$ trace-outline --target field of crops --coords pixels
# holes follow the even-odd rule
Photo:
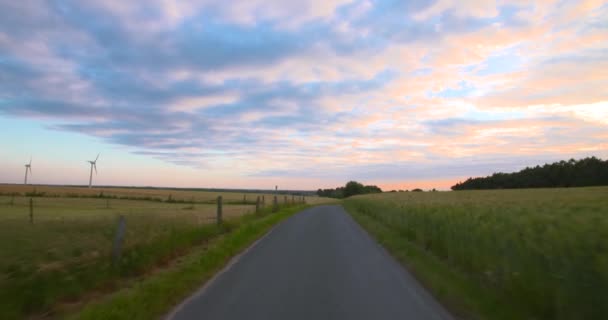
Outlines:
[[[255,201],[258,195],[237,193],[220,193],[172,190],[69,188],[5,186],[0,186],[0,233],[0,319],[14,319],[41,315],[79,300],[83,294],[92,291],[113,291],[123,279],[144,274],[182,254],[193,246],[206,242],[238,224],[242,216],[255,213]],[[124,239],[123,252],[119,265],[111,265],[111,252],[119,215],[125,216],[127,229]],[[223,216],[226,223],[221,227],[216,227],[217,195],[224,197]],[[266,194],[264,210],[270,211],[273,196]],[[279,204],[284,205],[286,199],[291,204],[292,198],[279,195]],[[33,215],[30,221],[30,198],[33,203]],[[308,202],[323,201],[312,197],[306,197]]]
[[[267,199],[271,199],[273,193],[253,193],[202,191],[195,191],[175,189],[139,188],[123,188],[119,187],[105,188],[95,188],[63,186],[44,186],[28,185],[0,184],[0,195],[10,195],[14,194],[26,196],[65,197],[73,198],[84,197],[100,197],[133,200],[167,201],[169,199],[179,202],[186,202],[215,203],[217,197],[221,195],[226,202],[232,203],[236,203],[245,201],[253,204],[257,196],[263,196]],[[325,201],[317,197],[309,197],[310,202]],[[279,200],[283,200],[285,195],[279,194]]]
[[[421,192],[388,193],[353,197],[344,202],[349,211],[368,217],[395,231],[404,241],[408,241],[438,258],[451,269],[455,270],[488,292],[497,295],[502,303],[531,319],[605,319],[608,314],[608,227],[608,188],[604,187],[589,188],[507,190],[489,191]]]

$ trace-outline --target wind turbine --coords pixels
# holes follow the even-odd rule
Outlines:
[[[27,164],[25,164],[25,175],[24,184],[27,185],[28,172],[28,170],[30,174],[32,173],[31,166],[32,160],[30,157],[30,162]]]
[[[92,184],[92,177],[93,169],[95,169],[95,173],[97,174],[96,163],[99,157],[99,153],[94,161],[86,161],[89,162],[91,166],[90,171],[90,173],[89,186],[87,187],[91,188]]]

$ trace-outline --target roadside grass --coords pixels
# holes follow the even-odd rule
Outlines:
[[[476,191],[408,193],[390,193],[352,197],[344,201],[344,205],[354,218],[396,257],[406,265],[449,308],[465,318],[488,319],[602,319],[608,316],[608,216],[608,187],[588,188]]]
[[[178,257],[197,247],[205,244],[230,230],[255,211],[255,205],[227,205],[223,207],[224,225],[221,229],[215,225],[216,205],[172,203],[110,199],[82,198],[34,197],[34,224],[29,223],[29,198],[17,196],[0,196],[0,319],[18,319],[43,316],[51,317],[65,306],[79,303],[82,297],[91,293],[104,294],[121,288],[126,279],[131,279],[144,275],[157,268],[165,266]],[[112,266],[110,257],[113,239],[119,215],[125,215],[127,227],[120,265]],[[264,209],[267,213],[271,209],[267,201]]]
[[[462,274],[452,269],[438,258],[414,244],[404,239],[402,235],[394,229],[362,212],[360,208],[353,206],[352,202],[348,201],[343,204],[345,208],[361,226],[385,248],[419,280],[427,287],[438,300],[459,319],[498,319],[502,320],[525,319],[522,315],[503,304],[497,296],[487,292]]]
[[[279,212],[271,214],[267,213],[261,216],[257,215],[247,215],[241,218],[233,227],[232,231],[209,243],[209,245],[186,256],[170,267],[142,280],[135,284],[116,293],[90,303],[77,313],[70,315],[68,319],[126,319],[133,320],[158,318],[166,314],[189,295],[201,286],[229,262],[232,257],[241,252],[257,239],[267,232],[280,221],[304,209],[307,205],[298,205],[298,206],[283,208]]]

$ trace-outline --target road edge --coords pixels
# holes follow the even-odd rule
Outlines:
[[[348,201],[343,204],[346,211],[377,243],[418,281],[455,319],[494,319],[501,320],[520,319],[526,317],[503,305],[501,299],[491,294],[471,281],[467,277],[448,267],[440,259],[405,239],[396,231],[363,213],[355,203]]]
[[[274,225],[272,228],[246,248],[231,258],[228,263],[211,278],[203,283],[201,287],[195,291],[180,303],[173,308],[170,312],[160,319],[170,320],[187,305],[187,304],[201,296],[221,277],[233,267],[240,259],[254,248],[263,240],[273,233],[280,225],[284,224],[289,217]],[[307,207],[303,210],[296,213],[300,213],[308,209]]]
[[[259,219],[255,219],[239,227],[219,239],[213,245],[193,254],[185,256],[181,263],[169,269],[161,271],[153,277],[143,279],[132,286],[121,290],[99,300],[88,304],[75,313],[61,315],[67,319],[123,319],[134,320],[163,319],[186,299],[198,291],[229,265],[235,257],[239,256],[265,236],[278,225],[292,216],[308,209],[312,205],[298,205],[281,209],[276,213],[269,214]]]

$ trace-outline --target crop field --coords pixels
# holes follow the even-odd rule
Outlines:
[[[254,213],[257,194],[248,194],[244,203],[242,193],[187,192],[172,190],[106,189],[34,187],[5,186],[0,188],[0,236],[0,319],[10,319],[45,316],[52,316],[52,312],[78,302],[83,295],[92,292],[110,292],[119,287],[124,279],[141,275],[167,263],[186,252],[195,245],[203,244],[238,224],[248,214]],[[125,217],[126,227],[121,260],[118,265],[112,264],[111,257],[112,246],[120,214]],[[224,198],[223,216],[225,223],[221,228],[216,225],[217,206],[214,202],[219,194]],[[272,203],[271,195],[265,195],[265,211],[269,211]],[[30,198],[33,203],[33,218],[30,222]],[[278,195],[279,204],[283,206],[285,199],[284,195]],[[307,202],[315,202],[314,197],[306,197]],[[287,200],[291,203],[292,197],[288,195]]]
[[[165,201],[169,199],[179,202],[188,202],[215,203],[217,197],[221,195],[224,201],[231,203],[246,202],[253,205],[257,196],[264,196],[268,204],[272,198],[273,194],[269,193],[252,193],[203,191],[196,191],[173,189],[141,188],[122,188],[118,187],[106,188],[95,188],[60,186],[46,186],[18,185],[0,184],[0,195],[9,195],[16,194],[26,196],[28,195],[50,197],[67,197],[72,198],[85,197],[101,197],[134,200],[142,200]],[[306,201],[313,203],[327,201],[325,199],[314,196],[309,196]],[[285,195],[279,193],[278,197],[281,202]]]
[[[164,233],[173,231],[177,232],[204,224],[215,223],[216,215],[216,205],[212,204],[194,205],[184,204],[158,203],[147,201],[63,198],[34,198],[34,224],[29,224],[29,198],[16,197],[13,205],[6,205],[12,200],[8,197],[0,197],[0,235],[0,245],[1,251],[0,270],[12,269],[25,264],[30,264],[38,269],[47,269],[57,265],[99,256],[101,252],[108,251],[119,214],[124,215],[128,224],[125,248],[152,241]],[[230,205],[223,208],[223,216],[228,219],[253,211],[254,205]]]
[[[345,207],[353,214],[379,223],[405,241],[439,259],[442,263],[482,288],[482,292],[495,295],[504,307],[527,319],[601,319],[608,315],[608,217],[608,188],[603,187],[587,188],[438,192],[409,192],[377,194],[353,197],[345,201]]]

